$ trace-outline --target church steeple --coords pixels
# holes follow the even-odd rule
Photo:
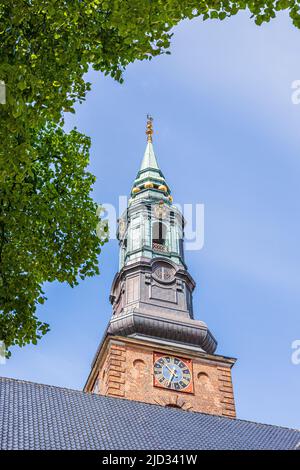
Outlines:
[[[200,347],[204,351],[213,353],[218,344],[204,322],[194,320],[192,294],[196,283],[188,272],[184,257],[184,219],[182,213],[171,201],[167,184],[157,162],[152,145],[153,126],[152,119],[148,116],[146,132],[147,136],[147,144],[146,155],[136,179],[134,188],[140,188],[133,192],[126,211],[119,220],[118,238],[120,243],[120,271],[115,279],[110,296],[113,306],[113,317],[110,324],[110,331],[116,333],[124,332],[144,335],[148,333],[162,339],[182,342]],[[125,281],[128,290],[122,293],[122,286]],[[176,321],[170,330],[170,324],[175,314]],[[128,320],[134,322],[129,326]]]
[[[85,389],[97,393],[153,403],[168,405],[234,417],[235,413],[230,370],[235,360],[214,354],[218,343],[205,323],[194,318],[193,303],[194,280],[188,271],[184,258],[184,218],[179,209],[173,205],[169,187],[159,166],[153,148],[153,119],[148,115],[146,131],[147,145],[140,169],[134,182],[127,209],[119,220],[118,235],[120,247],[120,267],[112,285],[110,299],[112,306],[112,315],[102,343],[99,348]]]
[[[164,257],[178,265],[185,266],[183,245],[184,229],[184,220],[179,210],[173,205],[169,187],[159,166],[154,152],[152,139],[153,131],[153,119],[148,115],[146,131],[147,137],[147,145],[140,169],[134,182],[129,201],[128,208],[119,220],[118,238],[120,242],[120,269],[138,259],[146,258],[151,259],[159,257]]]

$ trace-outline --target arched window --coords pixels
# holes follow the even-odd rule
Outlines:
[[[160,221],[158,222],[153,223],[152,228],[152,247],[154,250],[162,252],[167,251],[166,242],[166,226]]]

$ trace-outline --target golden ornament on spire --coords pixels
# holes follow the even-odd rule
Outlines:
[[[146,130],[147,140],[148,142],[152,142],[153,129],[152,125],[153,121],[153,119],[148,113],[147,116],[147,125]]]

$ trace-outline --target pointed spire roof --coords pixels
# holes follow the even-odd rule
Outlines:
[[[140,171],[141,171],[152,168],[151,169],[159,170],[159,169],[156,157],[154,151],[152,140],[147,142],[147,144],[142,162],[140,169]]]
[[[147,140],[147,144],[142,163],[140,170],[140,172],[144,170],[150,169],[159,170],[158,164],[156,158],[154,151],[152,140],[153,130],[153,118],[149,115],[147,115],[147,125],[146,130]]]
[[[164,176],[159,167],[155,154],[152,141],[153,129],[153,118],[147,114],[147,125],[146,130],[147,140],[147,144],[144,155],[141,165],[140,169],[134,182],[132,193],[133,195],[150,189],[156,192],[162,193],[165,197],[171,199],[170,190],[165,180]]]

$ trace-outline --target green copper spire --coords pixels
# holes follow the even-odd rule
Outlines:
[[[166,182],[165,178],[158,165],[154,150],[152,141],[153,129],[153,118],[147,114],[147,125],[146,130],[147,140],[147,144],[141,166],[133,185],[132,194],[132,198],[134,198],[141,193],[152,191],[151,192],[155,199],[160,197],[171,202],[170,190]]]
[[[152,142],[153,128],[153,119],[151,116],[147,115],[147,125],[146,130],[147,140],[147,144],[142,163],[140,170],[140,172],[149,169],[159,170],[158,164],[156,158]]]
[[[173,205],[169,187],[159,166],[154,152],[152,139],[153,133],[153,119],[147,115],[147,125],[146,129],[147,141],[145,153],[138,173],[134,181],[127,207],[119,220],[118,237],[120,241],[120,269],[140,259],[147,260],[152,260],[156,258],[162,258],[181,267],[185,267],[183,246],[184,230],[184,219],[179,209]]]
[[[156,158],[154,151],[152,140],[147,142],[147,144],[140,170],[141,171],[148,169],[152,169],[159,170],[158,164]]]

